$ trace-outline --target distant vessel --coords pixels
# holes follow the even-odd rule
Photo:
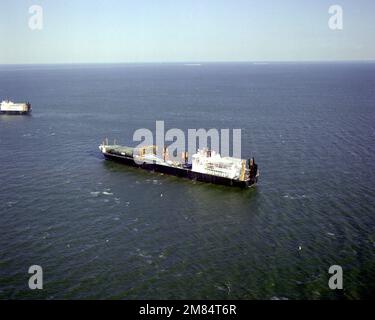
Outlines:
[[[146,146],[139,148],[134,148],[117,145],[109,145],[104,141],[99,148],[105,158],[126,164],[135,167],[139,167],[144,169],[194,180],[224,185],[235,186],[246,188],[253,186],[257,183],[259,175],[259,171],[253,158],[248,160],[229,157],[222,157],[214,151],[204,149],[199,151],[192,156],[192,164],[188,164],[188,153],[184,151],[181,157],[183,161],[173,161],[168,159],[168,151],[165,147],[162,158],[156,155],[157,146]]]
[[[0,107],[0,114],[29,114],[31,111],[32,110],[31,105],[30,103],[15,103],[9,100],[5,100],[1,102]]]

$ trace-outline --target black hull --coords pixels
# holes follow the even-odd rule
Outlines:
[[[107,159],[111,160],[131,166],[141,168],[147,170],[161,173],[180,177],[185,178],[192,180],[211,183],[215,184],[233,186],[243,188],[248,188],[255,185],[255,180],[254,182],[248,181],[242,181],[205,174],[192,171],[190,169],[170,167],[153,163],[139,163],[135,162],[133,158],[105,153],[103,154]]]
[[[31,113],[31,111],[0,111],[0,114],[13,115],[30,115]]]

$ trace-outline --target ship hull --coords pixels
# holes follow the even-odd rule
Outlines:
[[[254,186],[256,182],[247,181],[243,181],[237,180],[196,172],[189,169],[183,168],[179,168],[152,163],[147,163],[145,162],[141,163],[135,162],[133,158],[106,153],[102,152],[106,159],[111,160],[128,165],[129,166],[141,168],[147,170],[180,177],[192,180],[210,183],[216,184],[223,185],[233,186],[243,188],[248,188]]]
[[[0,110],[0,114],[13,115],[28,115],[32,112],[30,111],[6,111],[2,110],[1,112]]]

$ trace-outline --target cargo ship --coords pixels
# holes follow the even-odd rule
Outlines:
[[[30,114],[32,109],[30,103],[15,103],[9,100],[5,100],[1,102],[0,107],[0,114],[6,114],[23,115]]]
[[[249,160],[230,157],[224,157],[212,150],[205,149],[199,150],[196,154],[192,155],[192,162],[188,164],[188,152],[183,152],[181,156],[181,161],[170,160],[168,154],[168,148],[163,148],[162,156],[157,156],[157,146],[145,146],[137,148],[128,147],[115,144],[109,146],[108,142],[104,142],[98,147],[106,159],[123,163],[127,165],[165,174],[176,176],[193,180],[209,183],[247,188],[255,186],[258,181],[259,173],[258,167],[253,157]]]

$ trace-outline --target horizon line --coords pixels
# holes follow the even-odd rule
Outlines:
[[[373,59],[360,59],[362,60],[354,59],[324,60],[213,60],[191,61],[143,61],[103,62],[53,62],[31,63],[27,62],[11,63],[0,63],[0,66],[25,65],[102,65],[125,64],[196,64],[208,64],[231,63],[257,63],[261,64],[263,63],[267,64],[278,63],[367,63],[371,63],[375,62],[375,58]]]

